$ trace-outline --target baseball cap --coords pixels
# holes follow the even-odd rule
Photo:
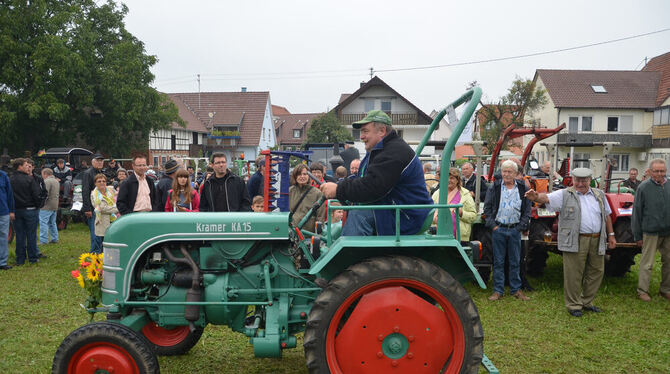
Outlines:
[[[372,122],[382,123],[391,126],[391,120],[389,116],[384,112],[380,110],[373,110],[368,112],[365,118],[359,121],[354,122],[352,125],[353,128],[358,129],[363,125]]]
[[[104,159],[104,157],[99,153],[97,153],[93,155],[92,158],[93,159]]]

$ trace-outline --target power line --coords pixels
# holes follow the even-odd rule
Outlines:
[[[254,73],[223,73],[201,74],[203,80],[217,81],[238,80],[271,80],[294,79],[305,79],[328,78],[347,77],[384,72],[393,72],[434,69],[470,65],[512,60],[551,54],[581,49],[624,41],[670,31],[670,27],[659,30],[615,39],[571,47],[504,57],[459,62],[446,64],[384,69],[375,70],[371,68],[306,71]],[[156,80],[154,84],[168,85],[185,83],[196,80],[196,75],[181,76]]]
[[[659,30],[650,32],[626,37],[588,44],[572,47],[557,49],[552,50],[505,57],[461,62],[446,64],[426,66],[417,67],[399,68],[385,69],[375,70],[375,72],[389,72],[406,71],[431,69],[461,66],[486,63],[518,59],[556,53],[581,49],[624,41],[647,36],[668,31],[670,30],[669,28]]]

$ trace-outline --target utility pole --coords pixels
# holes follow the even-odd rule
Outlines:
[[[198,108],[200,111],[201,107],[200,92],[200,74],[197,74],[198,90]]]

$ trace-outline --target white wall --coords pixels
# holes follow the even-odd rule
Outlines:
[[[376,86],[367,90],[341,110],[343,114],[352,114],[365,113],[365,100],[374,100],[374,109],[381,110],[381,101],[391,101],[391,109],[392,113],[416,113],[416,111],[406,102],[390,90],[384,87]]]

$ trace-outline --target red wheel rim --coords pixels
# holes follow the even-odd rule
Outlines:
[[[446,373],[458,373],[464,361],[465,349],[465,336],[459,316],[449,300],[436,290],[422,282],[409,279],[389,279],[372,283],[359,289],[348,297],[337,310],[329,325],[326,340],[326,356],[330,372],[335,373],[351,373],[388,372],[393,369],[415,373],[428,372],[432,373],[440,371],[448,361]],[[389,350],[388,339],[400,336],[400,342],[396,342],[396,351]],[[417,291],[430,298],[435,303],[430,303],[416,292]]]
[[[84,346],[74,353],[68,365],[68,373],[92,373],[98,370],[103,370],[109,372],[134,374],[139,373],[139,369],[135,361],[127,351],[119,346],[111,343],[103,342],[96,342]]]
[[[152,343],[158,346],[170,347],[180,343],[188,337],[190,331],[188,326],[181,326],[170,329],[163,328],[154,322],[149,322],[141,330],[143,335]]]

